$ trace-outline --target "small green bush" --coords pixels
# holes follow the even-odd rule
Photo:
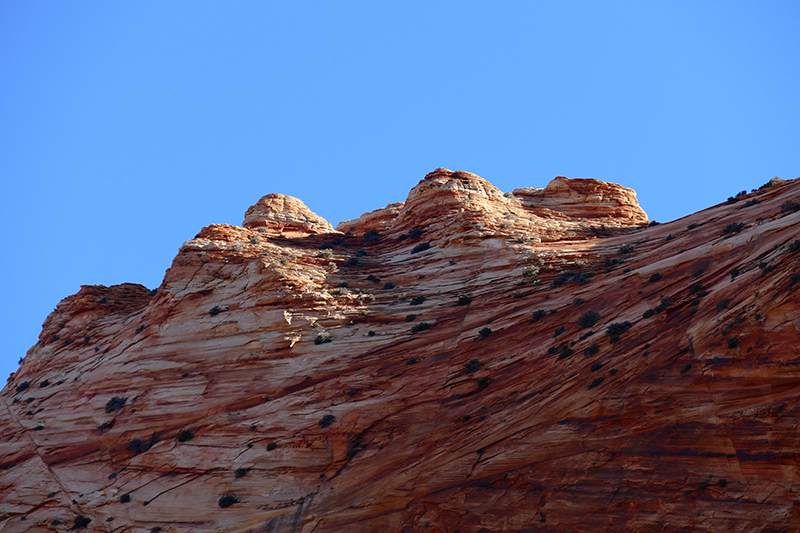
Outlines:
[[[333,258],[333,250],[330,248],[325,248],[316,254],[317,259],[318,258],[322,258],[329,259]]]
[[[413,357],[411,357],[406,361],[406,365],[412,365],[417,363],[418,362],[417,358]]]
[[[24,391],[29,388],[30,384],[30,382],[29,381],[25,381],[16,386],[15,390],[18,394]]]
[[[429,329],[432,327],[429,323],[423,322],[421,323],[416,324],[411,328],[411,332],[414,333],[424,331]]]
[[[558,326],[554,332],[553,337],[555,338],[562,334],[566,331],[566,328],[563,326]]]
[[[618,249],[618,253],[619,255],[623,255],[630,254],[635,252],[635,247],[631,244],[624,244]]]
[[[410,305],[419,305],[423,303],[426,299],[426,297],[421,295],[420,295],[413,297],[410,303]]]
[[[457,305],[461,306],[468,305],[471,303],[472,299],[470,296],[464,295],[460,295],[457,302]]]
[[[662,279],[662,275],[660,273],[656,272],[657,273],[654,273],[650,276],[649,281],[651,283],[660,281]]]
[[[274,442],[269,442],[266,447],[267,452],[268,451],[272,451],[276,449],[277,448],[277,444]],[[322,427],[326,427],[328,426],[324,426]]]
[[[598,363],[594,363],[590,368],[590,371],[593,372],[597,371],[604,367],[604,364],[602,363],[596,362]]]
[[[131,501],[131,497],[129,493],[127,493],[122,495],[121,494],[119,501],[124,504],[124,503],[128,503]]]
[[[592,343],[586,348],[585,353],[588,356],[594,355],[594,354],[598,353],[600,348],[599,347],[596,343]]]
[[[370,243],[375,241],[378,240],[379,236],[379,232],[376,230],[371,230],[364,233],[364,234],[362,238],[363,242],[366,243]]]
[[[534,277],[538,275],[540,270],[539,267],[535,266],[526,266],[523,270],[523,276],[528,277]]]
[[[315,345],[319,345],[332,342],[332,338],[329,332],[320,332],[317,336],[314,341]]]
[[[781,206],[781,212],[790,212],[794,213],[795,212],[800,211],[800,202],[786,201]]]
[[[628,320],[623,322],[618,322],[612,323],[608,326],[606,331],[610,338],[610,341],[613,343],[617,342],[622,334],[629,330],[633,326]]]
[[[536,322],[543,318],[547,316],[547,311],[543,310],[538,310],[533,313],[531,320],[531,322]]]
[[[687,226],[688,231],[689,230],[691,230],[695,229],[701,225],[697,223],[692,223]]]
[[[590,328],[594,326],[598,322],[600,318],[600,314],[594,311],[587,311],[580,316],[578,320],[578,325],[583,328]]]
[[[776,176],[763,185],[759,187],[759,190],[761,190],[775,186],[783,184],[786,180]]]
[[[248,470],[244,468],[239,468],[235,470],[234,475],[237,479],[247,476]]]
[[[417,315],[413,314],[410,314],[405,317],[405,321],[407,322],[411,322],[415,320]]]
[[[333,424],[336,418],[334,415],[329,414],[324,416],[323,416],[321,420],[320,419],[319,424],[322,428],[326,428]]]
[[[481,365],[479,360],[473,357],[469,362],[465,363],[463,370],[464,374],[471,374],[479,370]]]
[[[589,384],[588,389],[590,390],[598,386],[604,381],[604,377],[600,377],[596,378]]]
[[[687,373],[692,367],[691,363],[687,364],[681,369],[680,373],[683,374]]]
[[[430,249],[432,245],[428,242],[423,242],[413,247],[410,253],[413,254]]]
[[[731,223],[726,226],[722,231],[722,235],[727,235],[729,234],[741,232],[745,225],[743,222],[734,222],[736,223]]]
[[[487,377],[482,377],[477,380],[477,384],[479,388],[484,388],[488,387],[489,383],[489,378]]]
[[[88,524],[92,521],[90,518],[82,516],[83,515],[79,515],[75,517],[73,525],[71,530],[75,530],[82,529],[88,526]]]
[[[739,338],[737,337],[731,337],[727,339],[727,348],[732,349],[738,346],[739,342]]]
[[[384,284],[383,288],[386,290],[390,290],[396,287],[395,286],[393,283],[389,282],[388,282]]]
[[[215,306],[207,312],[211,316],[215,316],[219,314],[228,310],[228,306],[226,305],[222,305],[224,306]]]
[[[569,346],[565,345],[564,345],[560,348],[559,355],[559,359],[563,359],[568,357],[574,353],[574,352]]]
[[[195,436],[193,432],[189,430],[183,430],[179,435],[177,440],[179,441],[177,442],[186,442],[192,440]]]
[[[721,311],[725,309],[729,306],[730,302],[731,301],[727,298],[722,298],[716,305],[716,310]]]
[[[484,339],[490,335],[492,334],[492,330],[488,327],[484,327],[478,332],[479,338],[480,340]]]
[[[738,267],[734,267],[730,273],[732,282],[740,273],[741,273],[739,268]]]
[[[414,239],[416,239],[422,236],[425,232],[425,231],[419,228],[415,228],[411,230],[408,233],[409,238]]]
[[[240,502],[238,498],[230,494],[226,494],[218,500],[218,504],[220,508],[226,508]]]

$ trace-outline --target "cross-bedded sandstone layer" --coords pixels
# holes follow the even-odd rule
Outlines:
[[[212,225],[184,244],[157,291],[136,285],[90,286],[63,300],[45,322],[40,339],[0,395],[0,516],[3,531],[95,531],[254,532],[423,531],[427,532],[550,531],[787,531],[797,529],[800,366],[800,181],[788,182],[667,224],[649,226],[630,189],[593,180],[555,179],[547,188],[504,194],[476,175],[437,169],[412,190],[408,199],[333,228],[295,199],[271,194],[248,210],[244,226]]]

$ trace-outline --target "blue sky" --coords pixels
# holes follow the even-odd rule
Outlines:
[[[555,176],[592,177],[633,187],[651,219],[668,222],[717,203],[740,190],[756,188],[774,176],[800,177],[800,4],[792,1],[548,2],[53,2],[8,0],[0,3],[0,220],[4,229],[1,251],[6,284],[0,320],[0,375],[6,376],[35,341],[47,313],[82,284],[140,283],[155,288],[181,245],[210,223],[241,224],[245,209],[266,193],[279,192],[297,197],[334,224],[407,197],[408,191],[428,172],[439,166],[477,173],[505,191],[524,186],[543,186]]]

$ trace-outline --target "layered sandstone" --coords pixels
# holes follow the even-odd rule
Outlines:
[[[0,516],[3,531],[172,531],[176,532],[503,531],[789,531],[798,529],[798,438],[800,375],[800,224],[800,181],[789,182],[663,225],[643,226],[646,216],[620,185],[557,181],[551,195],[529,190],[507,196],[474,174],[437,169],[411,191],[406,202],[334,229],[295,199],[271,195],[248,211],[244,226],[211,225],[183,245],[157,291],[130,284],[112,287],[88,286],[64,300],[46,320],[41,337],[0,395]],[[585,217],[573,198],[585,194]]]

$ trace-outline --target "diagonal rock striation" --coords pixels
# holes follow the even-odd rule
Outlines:
[[[248,209],[243,226],[210,225],[184,244],[155,292],[138,285],[88,286],[63,300],[45,322],[39,340],[0,394],[0,521],[3,531],[120,531],[229,532],[516,531],[789,531],[798,529],[798,436],[800,373],[800,180],[783,182],[669,223],[650,226],[631,189],[600,181],[557,178],[544,189],[524,188],[505,194],[474,174],[437,169],[411,190],[408,199],[333,227],[294,198],[272,194]]]

